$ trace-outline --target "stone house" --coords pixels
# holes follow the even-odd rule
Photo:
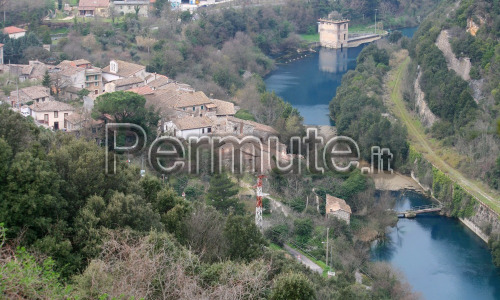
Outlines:
[[[326,197],[326,204],[325,209],[327,217],[328,216],[333,216],[339,219],[343,220],[347,222],[347,224],[350,224],[350,216],[352,213],[350,206],[344,200],[327,194]]]
[[[37,122],[54,130],[68,129],[68,123],[66,120],[67,117],[72,114],[75,110],[71,105],[61,102],[57,101],[48,101],[48,102],[32,104],[31,109],[31,115],[35,120]]]
[[[121,15],[130,14],[136,14],[136,8],[137,10],[138,16],[143,17],[148,17],[148,15],[150,7],[150,1],[148,0],[122,0],[120,1],[116,1],[112,2],[112,8],[116,12]]]
[[[109,8],[110,4],[109,0],[79,0],[79,2],[78,11],[80,16],[92,16],[108,17],[109,15]]]
[[[172,120],[165,123],[164,127],[164,131],[167,132],[176,137],[186,139],[190,137],[200,137],[212,133],[212,129],[213,123],[211,119],[205,116],[201,117],[184,116],[186,117],[177,118]]]
[[[141,87],[144,86],[144,80],[138,77],[129,77],[127,78],[118,79],[116,80],[105,84],[105,92],[125,91],[128,90]]]
[[[136,77],[140,78],[144,80],[149,74],[146,70],[146,67],[141,65],[120,60],[111,60],[109,65],[102,69],[103,77],[106,82],[111,82],[119,79],[131,77]]]
[[[50,99],[50,95],[49,88],[42,86],[33,86],[20,89],[19,88],[19,92],[15,91],[11,92],[9,99],[11,105],[16,106],[17,104],[25,104],[29,102],[36,103],[40,103],[47,102],[52,99]],[[19,103],[18,102],[19,99]]]
[[[100,68],[94,67],[87,61],[80,59],[81,60],[69,61],[64,61],[51,70],[53,84],[54,82],[59,89],[65,89],[69,87],[80,89],[87,89],[92,95],[99,95],[104,91],[102,71]]]

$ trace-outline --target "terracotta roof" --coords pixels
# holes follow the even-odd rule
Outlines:
[[[211,101],[204,93],[200,91],[196,92],[190,92],[180,91],[179,95],[179,99],[175,106],[175,107],[180,108],[194,106],[202,105],[204,104],[211,103]]]
[[[170,81],[168,78],[168,77],[162,75],[161,77],[158,77],[152,81],[148,83],[148,87],[149,85],[152,89],[156,89],[166,85],[170,83]],[[153,76],[155,75],[150,75]]]
[[[104,7],[109,7],[109,0],[80,0],[79,3],[79,9],[83,8],[87,8]]]
[[[39,103],[32,105],[32,110],[36,112],[55,111],[74,111],[75,109],[70,105],[62,102],[56,101],[46,101],[48,102]]]
[[[77,59],[79,60],[74,60],[73,62],[76,66],[84,64],[89,64],[91,63],[87,60],[83,59]]]
[[[179,130],[184,130],[202,128],[209,127],[213,126],[213,123],[211,119],[207,117],[196,117],[186,116],[186,117],[175,119],[171,121],[176,125]]]
[[[342,210],[349,213],[350,215],[352,212],[350,207],[345,201],[345,200],[327,194],[326,197],[326,213],[333,212],[335,212],[339,210]]]
[[[144,86],[140,87],[134,88],[127,90],[127,91],[136,93],[140,95],[149,95],[154,93],[154,91],[148,86]]]
[[[169,110],[174,108],[178,98],[177,99],[178,93],[177,88],[173,85],[168,85],[167,88],[155,90],[152,94],[145,95],[146,101],[146,106],[152,106],[156,109],[158,109],[165,114]]]
[[[30,98],[33,99],[37,99],[50,96],[48,88],[43,86],[30,86],[32,87],[28,87],[20,89],[19,91],[25,94]]]
[[[235,113],[235,111],[234,104],[230,102],[216,99],[211,99],[212,101],[216,106],[216,115],[234,115]]]
[[[17,33],[26,32],[26,30],[24,29],[13,26],[9,26],[4,28],[3,31],[4,34],[13,34]]]
[[[118,87],[120,86],[124,86],[134,84],[141,83],[145,82],[140,78],[136,77],[129,77],[127,78],[119,79],[112,82],[113,83]]]
[[[110,71],[110,67],[109,65],[105,67],[102,71],[107,73],[114,74],[124,77],[128,77],[146,68],[144,66],[120,60],[114,60],[118,65],[118,72],[114,73]]]
[[[254,127],[254,130],[263,131],[276,134],[278,133],[275,129],[270,126],[252,121],[248,120],[245,120],[233,117],[228,117],[227,119],[233,122],[246,124],[250,125]]]

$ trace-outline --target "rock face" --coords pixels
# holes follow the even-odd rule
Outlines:
[[[431,127],[439,118],[432,113],[425,101],[425,93],[421,90],[419,82],[421,76],[421,72],[419,69],[418,73],[419,72],[414,84],[415,97],[416,107],[418,114],[423,125],[427,127]]]
[[[463,58],[457,59],[452,50],[451,46],[449,42],[449,35],[447,30],[443,30],[439,35],[436,41],[436,45],[443,53],[445,57],[447,62],[448,68],[454,70],[463,80],[470,81],[470,77],[469,73],[471,68],[470,58]]]
[[[491,232],[496,233],[500,233],[500,224],[499,215],[491,209],[482,203],[478,203],[475,208],[475,215],[469,218],[465,218],[465,220],[470,222],[476,226],[469,227],[484,240],[487,241],[489,237],[488,234]],[[489,226],[490,227],[488,230],[484,230]]]

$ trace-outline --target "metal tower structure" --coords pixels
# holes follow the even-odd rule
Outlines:
[[[263,210],[262,199],[263,195],[262,186],[262,178],[266,177],[264,175],[259,175],[257,181],[257,185],[255,186],[256,190],[256,196],[257,200],[256,204],[255,223],[258,228],[262,231],[263,227],[263,221],[262,216]]]

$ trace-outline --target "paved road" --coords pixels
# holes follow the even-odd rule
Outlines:
[[[308,267],[312,270],[320,274],[324,273],[323,272],[323,269],[318,265],[308,258],[301,253],[299,252],[287,245],[284,245],[284,249],[288,252],[296,259]]]
[[[491,190],[479,186],[475,183],[467,178],[460,172],[452,167],[437,155],[429,142],[427,137],[424,132],[415,126],[412,118],[406,109],[405,105],[402,100],[400,95],[401,75],[406,68],[409,62],[409,58],[406,58],[398,67],[393,89],[391,93],[390,97],[395,106],[395,112],[406,125],[410,138],[422,153],[426,159],[439,169],[450,177],[453,181],[457,183],[477,199],[498,212],[500,211],[500,206],[499,197]]]

